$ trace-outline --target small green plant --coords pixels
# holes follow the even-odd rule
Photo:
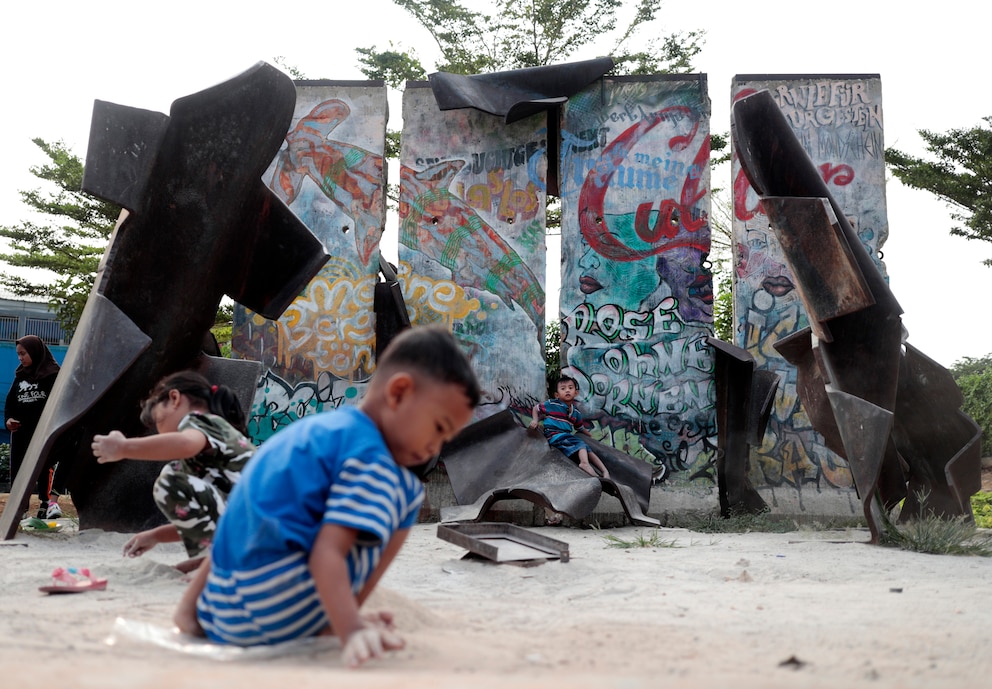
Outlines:
[[[983,491],[975,494],[971,497],[971,504],[976,526],[980,528],[992,528],[992,492],[987,492]]]
[[[0,444],[0,481],[2,481],[4,477],[8,476],[10,468],[10,444]]]
[[[963,516],[952,518],[938,516],[931,510],[925,509],[929,492],[919,492],[917,497],[922,515],[898,526],[886,518],[879,540],[880,545],[896,547],[916,552],[934,554],[984,556],[992,556],[992,536],[980,533],[975,523]]]
[[[922,553],[956,555],[992,556],[992,538],[978,532],[976,526],[964,517],[950,519],[930,515],[896,527],[890,524],[880,535],[880,544]]]
[[[646,535],[641,531],[630,540],[625,540],[615,535],[609,534],[603,536],[604,541],[607,543],[607,547],[627,549],[642,548],[678,548],[677,539],[667,540],[662,539],[659,530],[655,529]]]

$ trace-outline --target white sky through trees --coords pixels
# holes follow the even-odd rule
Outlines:
[[[412,48],[430,71],[436,51],[427,32],[388,0],[364,0],[360,3],[315,5],[294,3],[266,7],[232,0],[175,0],[169,3],[136,3],[122,0],[56,1],[22,5],[16,19],[0,25],[0,45],[6,90],[0,139],[0,224],[10,225],[29,218],[17,191],[40,186],[27,169],[48,160],[30,139],[63,140],[77,155],[85,156],[94,98],[167,113],[172,101],[232,77],[257,62],[281,56],[309,78],[362,79],[354,47]],[[657,33],[703,29],[707,36],[695,69],[707,74],[712,108],[712,132],[729,131],[730,82],[734,74],[828,74],[879,73],[882,83],[886,144],[912,154],[925,154],[917,129],[940,131],[976,126],[992,109],[981,70],[987,62],[987,30],[972,1],[947,0],[932,8],[857,0],[838,0],[812,5],[783,0],[718,0],[696,3],[665,1]],[[892,289],[905,311],[903,318],[913,345],[947,367],[963,357],[980,357],[992,352],[992,323],[984,314],[992,273],[981,261],[992,256],[992,245],[950,236],[949,208],[930,194],[909,189],[890,176],[886,191],[890,236],[883,250]],[[400,99],[394,92],[390,99],[390,128],[400,128]],[[730,188],[729,166],[713,170],[712,186]],[[557,294],[558,266],[555,258],[548,263],[548,294]],[[386,241],[396,242],[395,218],[388,219]],[[595,47],[573,59],[596,57]]]

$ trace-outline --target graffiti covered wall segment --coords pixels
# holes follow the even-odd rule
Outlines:
[[[408,86],[404,93],[399,212],[400,278],[412,323],[442,323],[448,326],[471,357],[485,395],[480,414],[486,416],[512,406],[527,409],[542,393],[544,377],[543,339],[544,323],[546,136],[545,116],[539,115],[508,125],[502,119],[473,109],[440,111],[429,87]]]
[[[802,487],[848,489],[854,486],[847,464],[827,448],[799,402],[797,372],[773,348],[774,343],[809,325],[779,243],[735,156],[732,168],[734,183],[735,344],[749,350],[759,368],[777,372],[781,380],[762,446],[752,451],[752,481],[755,486],[795,488],[803,505]],[[888,234],[884,189],[883,126],[880,78],[876,75],[790,76],[736,76],[732,88],[733,100],[767,88],[882,274],[886,272],[878,253]]]
[[[266,372],[255,396],[250,422],[251,435],[257,443],[301,416],[359,399],[373,368],[374,326],[373,299],[378,263],[378,248],[385,221],[383,157],[387,114],[386,91],[381,82],[297,82],[297,100],[294,118],[284,144],[263,179],[323,243],[332,258],[278,321],[269,321],[236,305],[232,348],[235,356],[263,361]]]
[[[711,334],[713,300],[712,279],[707,260],[710,247],[709,206],[709,104],[704,76],[608,78],[570,99],[565,108],[562,138],[562,284],[560,304],[564,337],[562,358],[564,371],[579,380],[584,414],[594,422],[593,436],[653,464],[655,479],[678,483],[698,482],[713,485],[715,444],[715,397],[712,356],[704,340]]]

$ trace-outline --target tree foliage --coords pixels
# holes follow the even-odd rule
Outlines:
[[[545,346],[546,378],[547,388],[549,392],[553,390],[556,382],[561,373],[561,361],[560,357],[562,340],[561,319],[555,319],[547,323],[545,331]]]
[[[641,74],[690,72],[692,60],[701,50],[704,31],[678,32],[666,35],[654,30],[662,0],[639,0],[632,17],[622,27],[618,15],[623,6],[620,0],[491,0],[471,4],[487,6],[485,10],[473,9],[456,0],[393,0],[395,5],[409,13],[431,36],[440,54],[434,67],[439,71],[466,75],[546,65],[571,59],[600,39],[610,41],[617,73]],[[384,51],[373,46],[357,48],[359,68],[368,79],[382,80],[391,87],[401,89],[407,81],[424,81],[429,73],[415,53],[391,43]],[[387,133],[386,158],[399,158],[399,133],[391,131]],[[549,198],[547,228],[557,227],[561,215],[555,199]],[[711,151],[726,149],[727,137],[716,135],[711,138]],[[391,187],[387,195],[392,203],[397,203],[397,189]]]
[[[732,201],[726,193],[715,190],[712,196],[710,220],[711,236],[710,252],[708,258],[711,265],[714,281],[718,286],[713,307],[713,323],[714,335],[721,340],[736,345],[734,338],[733,297],[732,287],[733,281],[733,210]]]
[[[50,217],[48,225],[26,220],[12,226],[0,226],[0,236],[8,240],[9,251],[0,254],[0,260],[12,268],[31,269],[32,278],[23,277],[23,271],[0,273],[0,285],[18,296],[45,298],[66,333],[71,334],[75,329],[94,281],[98,266],[120,211],[119,207],[82,193],[83,162],[61,142],[49,143],[36,137],[33,141],[49,159],[49,163],[29,168],[32,174],[46,183],[47,191],[37,189],[19,192],[24,204],[37,215]],[[54,280],[46,280],[47,274],[54,274]]]
[[[926,144],[927,151],[934,159],[916,157],[893,148],[885,149],[886,161],[895,176],[907,186],[931,192],[949,204],[952,208],[951,217],[958,224],[951,229],[951,234],[977,240],[992,241],[992,127],[992,116],[983,118],[983,123],[970,129],[953,129],[945,133],[937,133],[927,130],[919,130],[919,134]],[[992,258],[984,262],[992,266]]]
[[[633,16],[622,26],[618,15],[623,5],[619,0],[489,0],[486,11],[471,9],[456,0],[393,0],[397,6],[407,11],[431,36],[440,53],[435,70],[460,74],[474,74],[546,65],[570,60],[597,41],[614,57],[618,73],[639,74],[691,72],[693,58],[700,53],[704,32],[696,31],[662,34],[653,27],[661,8],[661,0],[639,0]],[[414,53],[401,50],[392,44],[381,52],[374,47],[357,49],[362,72],[370,79],[383,79],[396,89],[407,80],[423,80],[427,71]]]
[[[983,456],[992,456],[992,354],[979,358],[966,357],[952,365],[951,372],[964,397],[962,408],[979,426],[983,432],[982,447]]]
[[[730,280],[722,280],[719,285],[714,303],[713,316],[713,324],[714,334],[718,339],[731,344],[736,344],[734,340],[733,295]]]

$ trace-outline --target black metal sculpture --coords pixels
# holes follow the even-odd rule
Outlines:
[[[204,358],[200,349],[224,294],[269,318],[277,318],[328,259],[323,247],[301,221],[263,185],[261,177],[287,133],[295,104],[295,87],[291,79],[273,67],[260,63],[233,79],[174,102],[169,115],[96,101],[84,177],[84,190],[126,208],[114,232],[62,370],[14,485],[8,507],[0,517],[0,535],[10,539],[16,530],[21,507],[45,458],[53,454],[59,458],[59,472],[68,472],[68,485],[83,528],[137,529],[162,520],[151,498],[151,484],[160,467],[145,461],[98,465],[90,453],[91,436],[117,428],[129,435],[141,434],[137,405],[160,377],[189,366],[205,370],[217,382],[246,378],[243,362]]]
[[[452,443],[443,448],[441,458],[444,462],[458,505],[441,509],[441,521],[479,521],[493,503],[505,499],[524,499],[577,519],[583,519],[593,512],[603,491],[617,497],[631,522],[643,526],[658,526],[661,522],[645,514],[650,502],[651,468],[649,464],[587,437],[582,438],[602,460],[610,473],[609,479],[591,477],[556,449],[551,447],[540,432],[530,432],[521,426],[511,411],[505,410],[467,427]]]
[[[828,447],[848,461],[874,542],[878,541],[889,511],[903,500],[902,520],[927,514],[971,517],[970,495],[980,489],[980,430],[959,408],[963,398],[947,371],[904,342],[899,304],[767,90],[737,100],[733,107],[732,133],[740,162],[781,244],[811,324],[809,328],[780,341],[774,347],[798,369],[799,395],[816,430],[822,434]]]
[[[481,74],[467,75],[439,72],[429,75],[430,83],[440,110],[445,110],[472,107],[500,117],[508,124],[540,112],[554,109],[563,104],[572,96],[614,68],[614,63],[610,56],[583,61]]]
[[[721,516],[728,517],[737,514],[756,514],[766,511],[768,507],[751,483],[748,474],[750,448],[760,446],[770,415],[779,382],[779,375],[771,371],[756,369],[754,358],[745,350],[710,336],[706,342],[713,348],[715,365],[716,395],[716,417],[718,432],[717,480]]]
[[[539,113],[547,112],[547,155],[546,192],[555,196],[560,193],[559,148],[561,109],[568,99],[611,71],[615,65],[611,57],[603,57],[583,61],[472,75],[463,75],[441,72],[429,75],[430,84],[440,111],[465,108],[472,108],[503,118],[504,123],[509,124]]]

